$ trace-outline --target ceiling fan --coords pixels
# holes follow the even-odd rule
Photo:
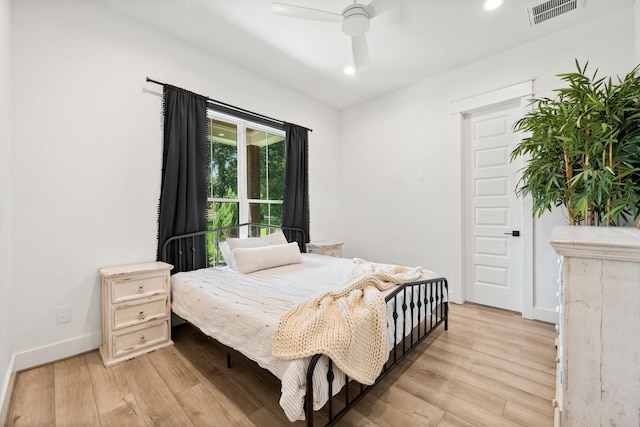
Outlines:
[[[354,0],[353,4],[346,7],[341,14],[310,8],[278,2],[272,2],[271,12],[281,15],[298,18],[321,21],[341,23],[343,33],[351,38],[354,65],[356,69],[363,67],[369,64],[370,58],[368,46],[365,34],[370,26],[370,20],[389,9],[396,4],[398,0],[372,0],[369,4],[365,5],[358,3]]]

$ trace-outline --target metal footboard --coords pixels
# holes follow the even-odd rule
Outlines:
[[[388,306],[390,302],[393,307],[393,325],[387,325],[393,328],[394,341],[389,357],[375,383],[369,386],[352,381],[345,375],[345,384],[342,390],[334,396],[333,391],[333,384],[335,377],[332,362],[329,358],[327,376],[328,388],[328,400],[324,408],[327,419],[327,426],[335,424],[342,417],[357,403],[417,346],[422,341],[444,323],[444,330],[448,330],[448,283],[445,277],[402,284],[385,298]],[[322,356],[318,354],[312,357],[307,371],[306,380],[305,413],[308,426],[313,426],[316,413],[313,409],[313,374]],[[402,327],[402,339],[398,340],[398,327]],[[410,325],[410,332],[405,334],[408,321]]]

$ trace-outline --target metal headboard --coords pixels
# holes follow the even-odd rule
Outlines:
[[[297,242],[303,252],[307,243],[305,231],[299,228],[257,223],[242,223],[209,230],[205,230],[171,237],[165,241],[162,247],[162,260],[175,266],[171,273],[194,270],[224,264],[217,245],[228,237],[255,237],[272,233],[281,229],[289,242]]]

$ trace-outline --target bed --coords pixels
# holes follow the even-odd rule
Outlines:
[[[308,426],[314,426],[314,419],[332,426],[414,348],[441,325],[448,328],[447,280],[430,271],[370,263],[364,261],[301,253],[306,239],[302,230],[248,223],[212,230],[172,237],[163,245],[163,259],[175,266],[171,279],[173,312],[222,344],[241,353],[280,379],[282,385],[280,403],[289,421],[305,419]],[[367,282],[357,293],[365,305],[375,297],[384,300],[380,317],[383,360],[378,359],[373,371],[364,368],[375,356],[366,353],[361,366],[354,365],[353,354],[323,348],[316,354],[313,346],[305,349],[304,357],[289,354],[282,346],[286,320],[291,318],[298,307],[326,306],[327,296],[345,295],[345,286],[358,286],[370,278],[384,277],[402,284],[375,291]],[[366,315],[360,319],[367,331],[376,329],[366,322],[374,322]],[[337,312],[344,313],[343,300],[338,299]],[[326,333],[335,334],[330,328],[323,326]],[[298,336],[296,329],[287,333]],[[310,304],[315,299],[323,304]],[[300,342],[290,344],[297,349]],[[231,252],[228,245],[235,247]]]

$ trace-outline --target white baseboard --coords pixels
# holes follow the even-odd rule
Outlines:
[[[533,312],[534,319],[537,320],[554,324],[558,324],[558,313],[554,310],[538,307],[534,307]]]
[[[9,411],[9,406],[11,402],[11,398],[14,387],[15,376],[16,372],[14,368],[15,362],[15,355],[12,355],[8,366],[7,372],[5,373],[4,380],[2,384],[2,388],[0,390],[0,424],[4,425],[8,421]]]
[[[96,349],[101,345],[102,337],[101,332],[95,332],[88,335],[83,336],[18,353],[15,356],[14,370],[19,371],[69,357]]]

